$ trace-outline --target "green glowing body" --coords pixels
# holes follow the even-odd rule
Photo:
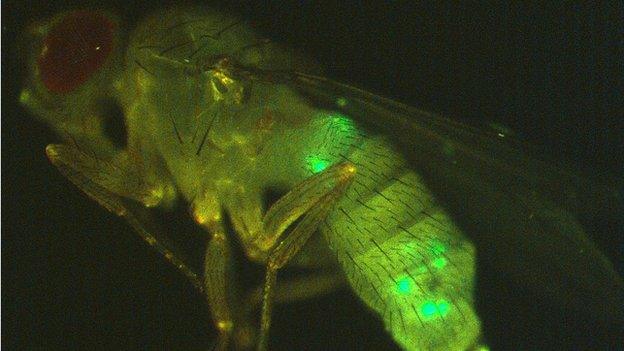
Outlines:
[[[250,230],[237,232],[243,245],[253,241],[264,193],[269,188],[291,189],[307,179],[345,161],[355,166],[356,173],[351,184],[328,213],[319,230],[325,241],[325,248],[315,249],[333,253],[353,290],[380,318],[397,343],[407,350],[464,350],[479,344],[480,323],[473,306],[473,289],[475,274],[475,251],[421,178],[387,138],[359,125],[356,118],[339,113],[338,108],[349,104],[349,100],[338,97],[335,110],[317,108],[287,85],[238,77],[222,58],[226,57],[244,67],[267,70],[293,70],[318,72],[311,63],[273,45],[255,45],[261,40],[245,25],[229,26],[237,20],[213,12],[175,10],[149,17],[131,34],[123,70],[114,68],[96,85],[69,97],[69,115],[46,110],[41,96],[54,100],[36,88],[24,91],[21,100],[62,133],[69,130],[80,145],[87,145],[116,165],[132,165],[121,178],[138,183],[136,192],[127,184],[116,184],[101,171],[90,178],[96,186],[113,189],[148,206],[168,206],[180,198],[190,203],[193,217],[199,225],[218,221],[223,210],[228,211],[236,230],[246,225]],[[117,149],[107,141],[97,115],[87,128],[75,121],[89,114],[90,101],[103,94],[102,89],[120,102],[124,110],[128,135],[127,150]],[[229,28],[212,37],[201,36],[216,28]],[[47,151],[52,159],[59,154],[55,148]],[[320,260],[327,255],[315,255]]]
[[[261,202],[264,189],[277,186],[287,189],[331,165],[347,160],[358,168],[354,181],[320,229],[329,246],[338,259],[355,293],[382,318],[387,329],[405,350],[464,350],[477,343],[481,327],[472,305],[473,284],[475,271],[475,251],[420,179],[385,137],[370,135],[347,116],[315,108],[286,86],[254,82],[243,104],[233,103],[236,97],[220,95],[213,82],[219,79],[211,72],[195,75],[186,74],[181,64],[187,56],[161,55],[137,49],[128,54],[142,63],[129,76],[137,92],[128,101],[129,120],[136,122],[141,144],[157,148],[149,151],[162,156],[171,180],[193,207],[197,218],[209,218],[225,207],[234,217],[247,215],[246,210]],[[195,58],[233,52],[258,40],[242,26],[224,33],[220,47],[205,47]],[[234,57],[243,64],[272,68],[274,53],[262,52],[263,56],[253,50]],[[172,43],[158,42],[162,47],[191,40],[201,30],[190,25],[167,37]],[[296,62],[281,61],[278,68],[286,69],[298,66]],[[152,33],[152,26],[139,28],[135,38],[141,38],[142,29]],[[247,62],[246,57],[261,58],[256,62]],[[216,23],[230,23],[222,18],[215,18]],[[253,205],[240,206],[241,198]],[[192,49],[188,48],[181,52],[185,55]],[[134,48],[145,46],[137,43]]]
[[[346,281],[366,305],[377,314],[392,337],[404,350],[481,350],[481,324],[474,307],[475,243],[490,266],[560,302],[561,306],[621,321],[624,282],[601,252],[590,241],[577,215],[595,215],[601,207],[621,209],[612,186],[595,186],[572,173],[529,157],[499,128],[494,134],[446,119],[321,76],[317,65],[278,45],[261,39],[249,26],[234,18],[203,8],[171,9],[152,14],[127,33],[116,16],[104,11],[67,11],[24,32],[24,48],[30,49],[29,73],[19,99],[29,110],[55,130],[64,141],[46,147],[48,158],[67,178],[106,209],[125,218],[132,227],[182,273],[206,297],[218,336],[216,350],[266,348],[273,302],[297,300],[328,292]],[[165,233],[147,207],[161,207],[164,211],[186,203],[206,242],[202,269],[195,266],[170,238],[180,233]],[[249,261],[266,266],[264,284],[243,297],[233,273],[230,232],[234,232]],[[273,294],[278,287],[277,271],[287,265],[303,265],[315,272],[305,281],[280,282],[296,293]],[[128,136],[120,142],[107,132],[108,105],[119,104]],[[267,191],[277,189],[285,194],[271,204],[264,203]],[[259,329],[252,316],[259,304],[261,308]],[[224,213],[228,213],[233,231],[226,231]]]
[[[381,316],[387,329],[401,346],[408,350],[464,350],[475,344],[480,333],[479,322],[472,305],[473,284],[475,269],[475,251],[427,189],[418,175],[411,171],[383,138],[362,137],[351,145],[352,149],[340,151],[358,167],[358,177],[336,209],[330,214],[324,232],[331,248],[337,255],[354,291]]]

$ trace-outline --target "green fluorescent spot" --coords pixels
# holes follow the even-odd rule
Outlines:
[[[336,105],[340,107],[342,107],[346,106],[347,102],[347,99],[343,97],[339,97],[341,98],[336,99]]]
[[[425,317],[431,317],[435,315],[436,313],[437,312],[435,303],[431,302],[427,302],[421,306],[421,311]]]
[[[432,265],[436,268],[440,269],[446,266],[447,265],[447,261],[446,258],[442,257],[437,257],[437,258],[433,260]]]
[[[444,300],[439,300],[438,303],[437,307],[439,312],[441,316],[445,316],[447,315],[450,308],[450,307],[449,303]]]
[[[322,171],[328,167],[329,163],[328,161],[320,158],[321,157],[315,156],[308,156],[307,158],[307,162],[311,171],[316,174]]]
[[[450,308],[450,304],[446,300],[442,299],[436,302],[432,301],[427,301],[421,305],[420,310],[423,315],[426,319],[431,319],[437,317],[445,317],[448,313]]]
[[[440,255],[446,252],[447,251],[447,247],[442,243],[435,241],[432,244],[430,251],[435,255]]]
[[[411,282],[408,277],[400,279],[397,283],[397,291],[402,294],[409,294],[412,290],[412,282]]]

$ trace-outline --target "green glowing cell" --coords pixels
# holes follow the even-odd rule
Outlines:
[[[440,255],[446,252],[447,250],[447,246],[440,242],[436,241],[435,240],[432,244],[430,251],[435,255]]]
[[[433,260],[432,265],[436,268],[440,269],[446,266],[447,265],[447,261],[446,258],[442,257],[437,257],[437,258]]]
[[[421,306],[421,311],[425,317],[431,317],[435,315],[437,311],[436,308],[436,306],[434,302],[427,302]]]
[[[423,303],[420,308],[420,311],[425,318],[426,319],[432,319],[438,317],[445,317],[448,313],[450,309],[450,304],[445,299],[441,299],[435,302],[430,300]]]
[[[329,162],[317,156],[308,156],[306,160],[310,170],[315,174],[320,172],[327,168],[329,164]]]
[[[439,312],[441,316],[443,316],[447,315],[450,308],[450,307],[449,303],[444,300],[440,300],[442,301],[438,301],[438,303],[437,307]]]
[[[411,280],[408,277],[400,279],[397,283],[397,291],[401,294],[409,294],[412,290],[412,284]]]

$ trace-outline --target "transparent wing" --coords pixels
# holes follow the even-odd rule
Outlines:
[[[383,134],[390,138],[409,161],[414,170],[423,177],[428,185],[443,202],[453,217],[476,245],[480,261],[485,261],[493,267],[498,267],[501,273],[561,302],[563,307],[593,315],[606,316],[609,321],[624,321],[624,283],[610,262],[590,240],[581,222],[588,223],[590,219],[603,218],[621,226],[622,200],[615,185],[609,186],[580,176],[529,156],[521,145],[495,133],[476,129],[326,78],[298,73],[271,73],[269,79],[291,85],[320,107],[339,111],[349,116],[371,133]],[[255,73],[251,76],[262,80],[264,75]]]

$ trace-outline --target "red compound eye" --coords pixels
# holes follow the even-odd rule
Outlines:
[[[54,93],[69,93],[87,81],[105,62],[112,50],[114,29],[114,24],[102,14],[86,11],[77,11],[68,14],[50,30],[43,43],[42,51],[37,61],[41,79],[48,90]]]

